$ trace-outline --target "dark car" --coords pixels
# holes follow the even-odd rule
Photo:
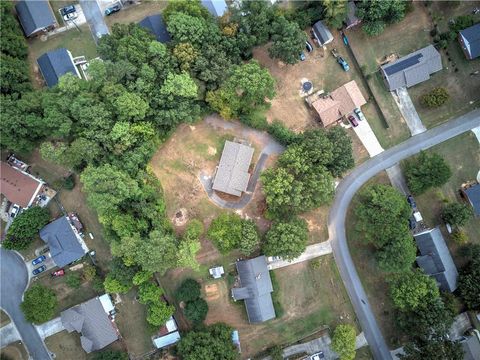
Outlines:
[[[416,219],[412,216],[413,217],[409,218],[408,223],[409,221],[409,226],[410,230],[414,230],[416,228],[417,224],[417,223]]]
[[[44,265],[40,267],[35,269],[32,271],[33,275],[37,275],[45,271],[46,270],[46,266]]]
[[[32,261],[32,265],[34,265],[34,266],[39,264],[43,262],[46,258],[46,256],[44,255],[42,255],[36,258]]]
[[[64,15],[70,14],[76,12],[76,9],[74,5],[69,5],[67,6],[66,6],[60,10],[61,14]]]
[[[416,207],[416,203],[412,195],[408,195],[407,197],[407,201],[412,208],[415,209]]]
[[[306,49],[308,52],[312,52],[313,51],[313,47],[311,43],[307,40],[306,43]]]
[[[121,7],[118,3],[110,7],[106,8],[105,13],[106,16],[108,16],[121,10]]]
[[[351,123],[353,127],[357,127],[358,125],[358,123],[354,116],[350,115],[349,114],[348,119]]]

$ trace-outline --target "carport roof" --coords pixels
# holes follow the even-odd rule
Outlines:
[[[49,4],[48,0],[19,0],[15,6],[18,17],[26,36],[30,36],[36,32],[52,25],[56,24],[56,21]]]
[[[170,34],[168,33],[166,25],[161,14],[156,14],[158,15],[153,15],[145,17],[142,21],[140,21],[139,25],[144,28],[151,32],[156,38],[158,42],[164,43],[168,43],[171,39]]]

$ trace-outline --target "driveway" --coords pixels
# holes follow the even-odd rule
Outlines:
[[[268,264],[269,270],[277,269],[312,259],[314,258],[332,253],[332,248],[329,240],[323,242],[307,246],[306,250],[297,258],[290,261],[280,260],[274,261]]]
[[[384,151],[377,138],[370,126],[367,120],[358,121],[358,126],[352,127],[353,129],[371,157],[375,156]]]
[[[347,212],[352,199],[357,192],[367,181],[380,172],[419,152],[472,129],[480,124],[480,108],[471,112],[411,138],[406,141],[383,152],[360,165],[341,181],[337,188],[334,202],[330,210],[328,221],[329,238],[332,246],[334,256],[342,279],[350,298],[356,314],[369,345],[375,359],[382,360],[393,359],[377,323],[348,249],[345,226]]]
[[[17,341],[21,341],[21,339],[20,335],[17,330],[14,323],[10,321],[10,323],[0,328],[0,348],[2,348],[12,343]]]
[[[28,284],[28,276],[25,265],[21,257],[14,252],[0,248],[0,307],[4,309],[9,315],[11,319],[14,323],[31,357],[36,360],[50,360],[51,357],[43,341],[39,335],[35,327],[30,323],[25,320],[23,313],[20,308],[24,291]]]
[[[97,44],[98,39],[104,35],[109,34],[109,30],[104,20],[104,15],[99,6],[96,0],[80,0],[80,4],[83,10],[85,18],[88,23],[94,39]]]
[[[55,334],[65,330],[65,329],[61,320],[61,316],[51,320],[43,324],[36,326],[35,326],[41,338],[44,339]]]
[[[412,136],[419,134],[426,131],[426,129],[421,120],[415,108],[406,88],[399,88],[395,92],[391,92],[393,97],[409,128]]]

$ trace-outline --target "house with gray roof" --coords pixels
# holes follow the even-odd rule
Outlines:
[[[202,0],[201,2],[204,7],[215,17],[220,17],[224,15],[228,10],[228,6],[224,0]]]
[[[271,295],[273,288],[265,256],[263,255],[253,259],[237,261],[236,266],[240,281],[240,286],[232,289],[232,296],[235,301],[240,300],[244,300],[248,318],[250,323],[261,323],[276,317]]]
[[[436,281],[441,290],[452,292],[457,289],[458,272],[451,255],[440,230],[438,227],[413,235],[421,255],[416,258],[418,266],[422,268],[425,273],[435,278]]]
[[[480,360],[480,341],[478,337],[480,335],[474,333],[473,335],[469,336],[462,341],[460,341],[461,344],[463,349],[464,355],[463,359],[466,360]]]
[[[66,216],[63,216],[50,223],[40,230],[40,237],[49,247],[50,254],[55,264],[59,267],[63,267],[83,257],[88,251],[87,247],[79,235],[78,235],[70,221]]]
[[[64,327],[69,333],[76,331],[81,334],[80,340],[82,348],[88,353],[101,349],[105,347],[118,339],[119,335],[118,330],[100,300],[98,296],[85,302],[61,312],[61,320]]]
[[[480,56],[480,23],[477,24],[460,31],[458,37],[459,40],[466,57],[470,60],[474,59]]]
[[[319,21],[314,24],[312,28],[313,34],[320,45],[323,46],[333,41],[333,36],[329,30],[326,26],[322,21]]]
[[[442,62],[440,53],[435,48],[432,44],[399,59],[388,64],[381,66],[381,72],[387,87],[389,91],[393,91],[399,88],[407,87],[408,88],[425,81],[429,79],[431,74],[442,70]]]
[[[462,189],[462,196],[469,202],[472,207],[473,210],[476,217],[480,217],[480,184],[478,183],[474,185],[467,188]]]
[[[253,147],[230,141],[226,141],[222,154],[214,179],[212,189],[217,191],[236,196],[241,196],[242,192],[246,191],[250,177],[249,169],[252,159],[254,151]]]
[[[55,28],[57,24],[52,10],[48,1],[46,0],[21,0],[16,3],[15,7],[17,15],[26,37],[30,37]]]
[[[44,78],[46,83],[48,87],[52,87],[57,84],[61,76],[70,73],[77,77],[82,78],[78,70],[74,64],[72,55],[70,51],[64,48],[60,48],[55,50],[48,52],[40,56],[37,60],[38,65],[41,73]]]
[[[146,16],[143,20],[139,22],[139,26],[144,28],[150,32],[155,36],[156,40],[162,43],[167,43],[171,41],[171,38],[165,23],[161,14],[155,14],[157,15]]]

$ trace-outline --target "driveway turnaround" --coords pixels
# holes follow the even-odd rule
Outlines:
[[[43,341],[39,335],[35,327],[30,323],[25,320],[23,313],[20,308],[24,291],[28,284],[28,277],[25,265],[22,259],[14,252],[0,248],[0,282],[1,286],[0,297],[0,307],[6,311],[15,325],[32,359],[39,360],[50,360],[51,357]]]
[[[99,38],[110,33],[104,20],[104,16],[96,0],[80,0],[80,4],[83,10],[85,18],[88,23],[93,36],[96,43],[97,43]]]
[[[480,108],[411,138],[404,142],[381,153],[357,167],[346,177],[341,181],[336,190],[336,196],[329,214],[328,225],[329,237],[332,247],[334,256],[341,276],[350,298],[356,314],[374,357],[378,360],[388,360],[392,357],[376,321],[349,252],[346,236],[345,224],[347,211],[351,201],[357,191],[371,178],[381,171],[391,167],[401,161],[415,154],[472,129],[480,125]]]
[[[415,108],[406,88],[399,88],[395,92],[391,92],[399,109],[403,116],[408,126],[412,136],[413,136],[426,131],[426,129],[421,120]]]

